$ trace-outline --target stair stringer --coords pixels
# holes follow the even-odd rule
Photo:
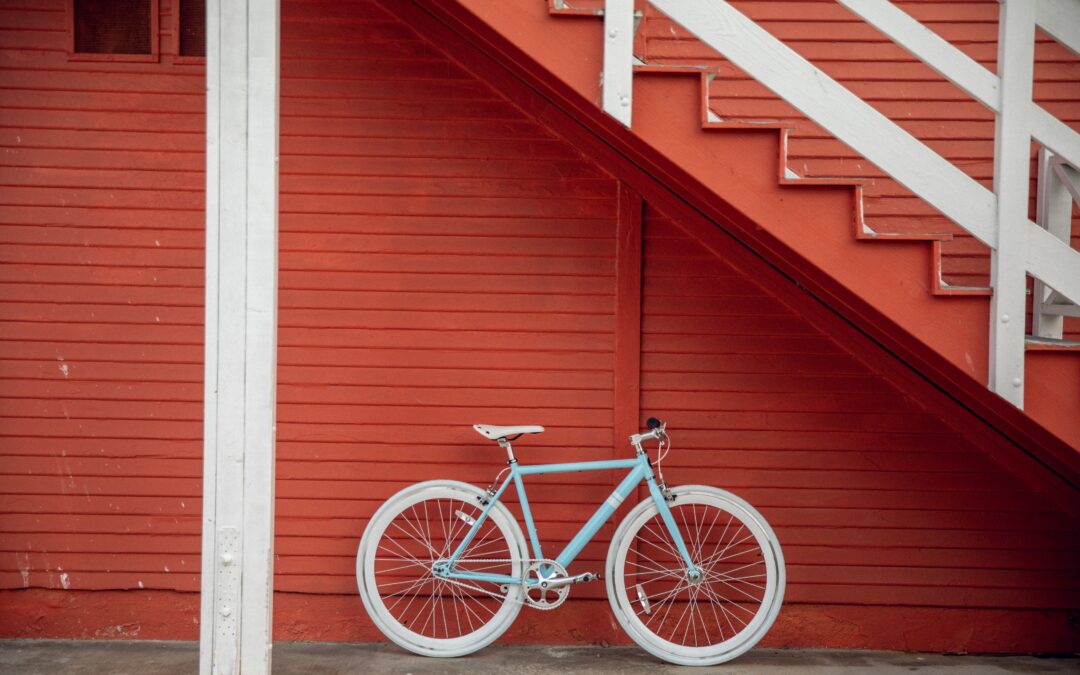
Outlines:
[[[701,135],[700,121],[680,114],[651,120],[651,136],[630,132],[599,110],[599,71],[603,56],[597,21],[561,22],[557,40],[536,25],[551,18],[546,5],[524,0],[493,4],[472,0],[412,0],[422,16],[460,35],[462,51],[454,56],[463,66],[499,86],[508,98],[605,166],[618,167],[619,178],[650,200],[676,200],[665,211],[676,214],[675,205],[703,218],[713,236],[731,236],[755,259],[764,259],[787,285],[834,314],[853,339],[892,353],[910,376],[922,382],[941,405],[948,405],[975,425],[989,425],[989,434],[1010,448],[1015,460],[1029,469],[1016,471],[1039,481],[1060,481],[1071,501],[1080,482],[1080,458],[1075,447],[992,393],[971,374],[984,365],[987,303],[982,297],[959,297],[945,303],[935,302],[926,285],[912,282],[912,278],[927,279],[929,261],[922,241],[895,241],[891,247],[863,247],[850,235],[851,189],[789,190],[778,183],[774,164],[741,172],[737,163],[721,166],[721,176],[740,189],[764,192],[748,208],[706,181],[717,168],[710,156],[671,157],[653,143],[659,125],[660,137],[673,129],[683,136]],[[723,135],[733,156],[778,157],[778,134],[731,131]],[[685,105],[697,105],[699,85],[680,91],[679,78],[652,78],[659,88],[643,87],[638,90],[667,103],[682,96]],[[799,248],[807,236],[828,239],[822,249],[835,245],[834,266],[855,262],[847,277],[830,274],[828,267]],[[796,201],[824,208],[834,218],[824,226],[810,218],[809,233],[795,230],[807,210],[794,219],[783,211]],[[846,282],[864,273],[872,276],[877,268],[888,272],[886,278],[874,278],[864,287]],[[907,303],[907,312],[891,311],[900,302]],[[787,230],[768,227],[776,217]],[[923,329],[906,319],[918,315]],[[640,132],[642,117],[635,117],[635,127]],[[692,145],[701,146],[700,138],[692,138]],[[757,148],[747,154],[747,143]]]

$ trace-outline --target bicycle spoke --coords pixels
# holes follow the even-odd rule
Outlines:
[[[408,588],[385,595],[382,597],[396,597],[400,596],[402,597],[406,596],[420,586],[428,581],[428,578],[420,578],[422,579],[399,582],[396,583],[408,583],[412,584]],[[395,584],[381,584],[380,589],[389,586]]]
[[[657,623],[661,626],[665,621],[671,610],[674,605],[674,600],[679,592],[688,587],[688,581],[683,581],[673,589],[660,598],[660,603],[654,611],[656,611],[656,617],[659,617],[659,608],[666,606],[664,616],[662,620]]]
[[[658,539],[664,542],[668,549],[668,552],[676,559],[681,559],[681,555],[676,546],[669,538],[665,525],[661,522],[659,526],[660,533],[659,534],[646,524],[645,528]],[[659,548],[661,548],[653,542],[648,542]]]
[[[744,607],[738,603],[729,600],[718,594],[714,594],[711,589],[706,588],[706,592],[713,600],[715,606],[719,606],[721,610],[728,617],[729,623],[732,617],[741,624],[740,629],[748,624],[748,620],[744,620],[734,613],[731,608],[733,607],[750,615],[751,620],[754,614],[751,609]],[[733,625],[731,630],[736,631]]]
[[[705,591],[712,601],[710,605],[714,610],[719,607],[733,635],[737,634],[741,628],[737,630],[730,620],[734,617],[744,627],[747,622],[743,622],[728,609],[727,604],[723,599],[712,594],[711,589],[706,589]]]
[[[389,542],[393,544],[399,548],[401,552],[396,559],[407,559],[423,569],[430,569],[430,565],[412,555],[402,544],[395,539],[390,538]],[[389,554],[394,552],[381,546],[380,545],[380,550],[386,550]]]
[[[702,561],[703,566],[704,565],[710,564],[746,553],[745,551],[738,551],[729,555],[725,555],[731,547],[753,539],[753,533],[747,533],[747,535],[740,539],[729,543],[722,551],[714,553],[708,558]]]
[[[432,560],[434,560],[434,550],[430,544],[430,540],[426,541],[423,540],[411,533],[395,522],[391,524],[404,535],[427,549],[432,556]]]

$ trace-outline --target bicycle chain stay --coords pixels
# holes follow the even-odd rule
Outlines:
[[[435,577],[442,581],[466,588],[492,597],[503,601],[506,596],[497,592],[491,591],[460,580],[441,577]],[[516,600],[517,603],[528,606],[539,611],[549,611],[557,608],[562,602],[548,606],[531,603],[525,586],[526,581],[524,576],[519,584],[523,589],[522,599]],[[519,561],[514,559],[488,558],[461,558],[456,562],[491,563],[513,563]],[[550,559],[534,559],[530,558],[519,560],[525,565],[523,574],[527,574],[529,569],[535,564],[551,564],[562,570],[561,565]],[[567,586],[567,596],[569,591]]]

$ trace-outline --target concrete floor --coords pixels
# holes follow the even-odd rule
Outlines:
[[[395,647],[382,644],[303,643],[277,643],[274,651],[273,672],[282,675],[343,675],[355,673],[450,674],[504,673],[513,671],[515,675],[532,675],[555,672],[592,674],[609,673],[688,673],[722,672],[729,674],[808,674],[905,673],[963,675],[991,675],[1001,673],[1080,673],[1080,658],[956,656],[891,652],[824,650],[755,650],[731,663],[713,668],[691,669],[663,664],[635,647],[493,646],[471,656],[454,659],[435,659],[415,656]],[[189,642],[111,641],[0,640],[0,675],[191,675],[198,670],[198,644]]]

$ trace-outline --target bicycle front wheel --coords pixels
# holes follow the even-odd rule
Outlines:
[[[616,617],[627,634],[645,650],[666,661],[682,665],[713,665],[734,659],[752,648],[769,630],[781,607],[785,584],[785,571],[781,548],[770,526],[754,508],[733,494],[706,486],[682,486],[671,491],[676,499],[668,504],[692,560],[703,575],[697,579],[688,578],[684,563],[652,499],[641,502],[624,519],[613,538],[607,558],[607,594]]]
[[[450,558],[482,512],[483,490],[461,482],[444,480],[415,484],[394,495],[375,513],[362,536],[357,557],[357,578],[361,598],[374,624],[394,643],[417,654],[440,657],[455,657],[475,652],[497,639],[511,624],[521,609],[523,598],[520,584],[501,585],[477,581],[463,582],[433,576],[434,563]],[[505,506],[497,502],[457,564],[455,570],[521,577],[528,557],[524,535]]]

